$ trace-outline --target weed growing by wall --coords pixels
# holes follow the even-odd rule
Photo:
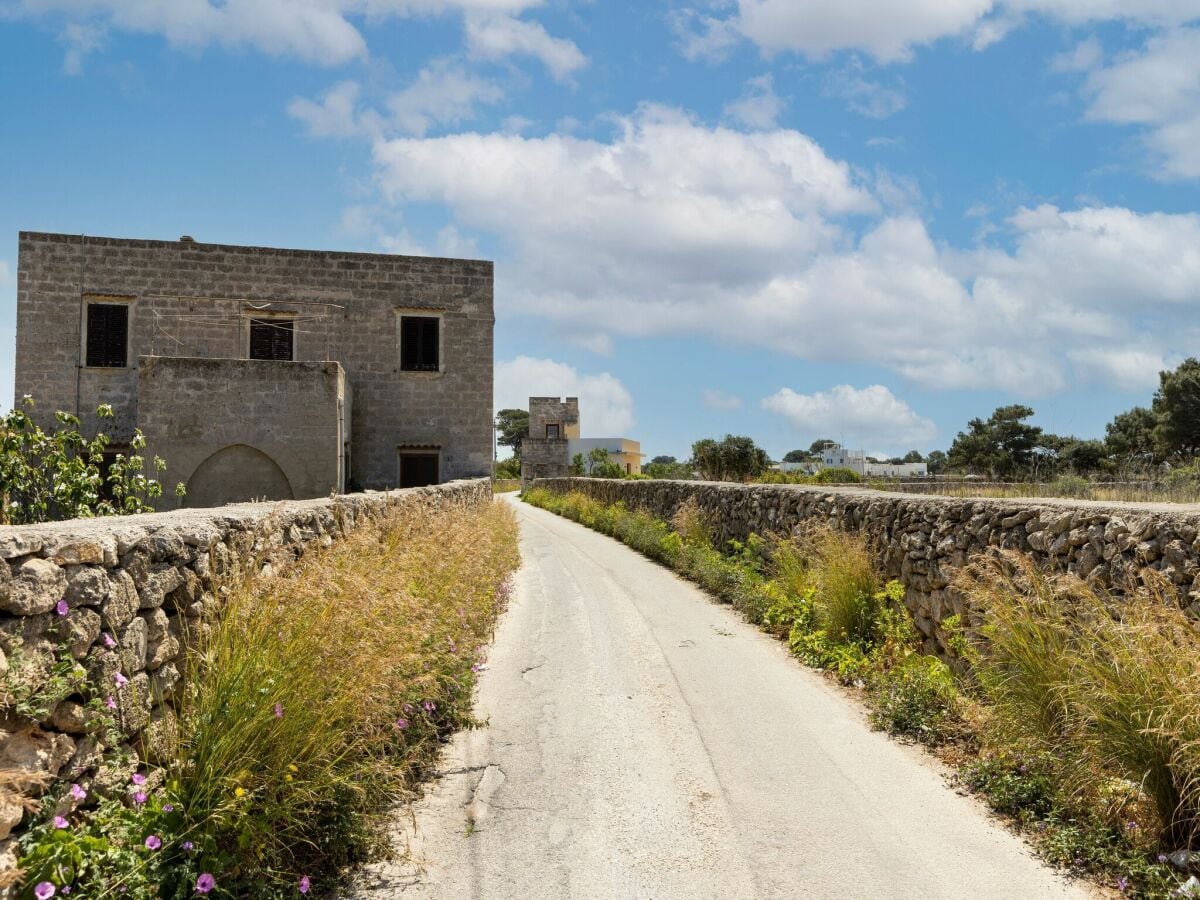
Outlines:
[[[93,897],[290,897],[319,888],[337,867],[366,859],[384,848],[380,818],[434,759],[441,737],[470,725],[474,679],[498,614],[508,598],[508,577],[517,564],[515,520],[506,506],[490,507],[413,513],[363,527],[328,549],[310,553],[283,574],[255,583],[227,584],[220,619],[190,637],[196,641],[175,731],[158,736],[149,765],[112,764],[90,785],[64,785],[42,803],[39,823],[22,838],[23,898],[70,886],[74,895]]]

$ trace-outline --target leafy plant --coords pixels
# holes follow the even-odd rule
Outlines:
[[[162,495],[161,475],[167,464],[157,455],[151,460],[152,475],[148,475],[141,451],[145,449],[145,437],[136,429],[128,453],[113,454],[105,473],[105,452],[111,442],[110,436],[102,432],[89,439],[80,434],[80,419],[62,411],[55,412],[56,429],[47,435],[29,413],[34,401],[26,395],[21,404],[0,418],[0,518],[3,524],[23,524],[95,516],[139,513],[153,510],[150,501]],[[102,420],[112,420],[113,408],[106,404],[97,407],[97,416]],[[182,498],[186,487],[180,482],[174,490]]]

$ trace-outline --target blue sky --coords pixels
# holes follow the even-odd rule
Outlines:
[[[530,394],[579,394],[585,435],[638,437],[647,453],[686,456],[692,440],[729,432],[751,434],[774,455],[828,436],[875,453],[946,447],[968,419],[1008,402],[1028,402],[1052,431],[1098,437],[1113,414],[1150,399],[1160,370],[1198,352],[1200,334],[1200,0],[730,0],[626,4],[544,0],[0,0],[0,328],[0,398],[11,398],[17,232],[22,229],[296,247],[482,256],[496,260],[496,403],[511,406]]]

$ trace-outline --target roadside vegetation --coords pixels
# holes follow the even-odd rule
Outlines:
[[[622,504],[606,505],[577,492],[563,495],[533,488],[524,500],[615,537],[735,606],[747,619],[786,642],[795,655],[863,696],[875,726],[927,746],[957,769],[957,783],[979,794],[1021,829],[1048,860],[1133,897],[1199,896],[1200,803],[1200,634],[1165,586],[1151,581],[1118,599],[1097,593],[1072,576],[1046,575],[1015,554],[981,561],[964,571],[957,586],[986,617],[981,627],[969,628],[953,617],[942,622],[956,655],[968,663],[960,676],[937,657],[924,655],[900,585],[879,576],[874,551],[863,536],[823,525],[788,536],[754,536],[718,549],[712,527],[695,504],[683,505],[670,523]]]
[[[175,726],[162,730],[150,763],[118,758],[94,781],[64,786],[43,800],[36,824],[21,840],[22,898],[70,895],[94,898],[287,897],[328,894],[340,868],[386,853],[385,813],[412,792],[435,758],[440,741],[457,729],[473,726],[471,704],[475,680],[498,614],[509,597],[509,576],[517,564],[515,518],[503,503],[481,509],[408,515],[362,526],[343,541],[308,554],[283,574],[264,580],[226,584],[220,618],[190,637],[195,643]],[[96,735],[116,731],[100,688],[94,700]]]

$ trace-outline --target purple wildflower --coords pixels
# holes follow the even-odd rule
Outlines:
[[[70,791],[71,796],[77,801],[83,801],[87,796],[87,791],[78,784],[76,783],[71,785]]]
[[[284,710],[282,702],[276,702],[274,705],[274,714],[277,719],[282,719],[284,714]]]
[[[69,604],[64,600],[59,600],[55,607],[57,614],[61,617],[65,617],[69,612]]]
[[[1128,881],[1126,877],[1123,876],[1117,879],[1116,885],[1117,889],[1122,893],[1127,892],[1128,886]]]
[[[37,884],[34,889],[34,896],[40,900],[47,900],[55,895],[56,891],[55,885],[48,881],[44,881]]]
[[[166,803],[162,805],[162,811],[169,813],[174,811],[174,806],[170,803]]]
[[[471,667],[471,671],[475,673],[482,671],[483,667],[480,663],[474,663]]]
[[[206,872],[201,874],[197,879],[195,886],[196,893],[207,894],[215,887],[215,879],[212,874]]]
[[[118,688],[123,687],[129,683],[129,679],[120,672],[114,674],[114,682],[117,684]]]
[[[433,713],[436,709],[436,703],[429,700],[425,700],[422,705],[423,709],[428,713]]]
[[[146,792],[139,790],[133,794],[133,800],[136,805],[141,805],[145,803],[147,799],[147,795]]]
[[[118,704],[112,696],[107,696],[105,703],[106,707],[113,710],[117,709]]]
[[[146,781],[146,776],[140,773],[134,773],[131,778],[132,783],[139,786],[144,785]]]
[[[61,890],[62,895],[69,895],[71,892],[71,887],[68,885],[64,885]]]
[[[162,843],[161,840],[157,835],[151,834],[145,840],[145,845],[149,850],[154,851],[160,848]]]
[[[111,635],[106,632],[102,636],[103,643],[106,648],[111,649],[117,646],[117,643]]]
[[[396,728],[402,730],[407,728],[409,723],[407,719],[402,717],[397,719],[395,724]]]
[[[302,877],[299,882],[299,891],[303,894],[307,894],[311,887],[310,879],[307,875]]]
[[[69,827],[69,821],[64,817],[60,815],[54,817],[52,821],[56,829],[65,829]]]
[[[183,850],[190,851],[194,849],[194,844],[190,841],[185,841],[182,846]]]

